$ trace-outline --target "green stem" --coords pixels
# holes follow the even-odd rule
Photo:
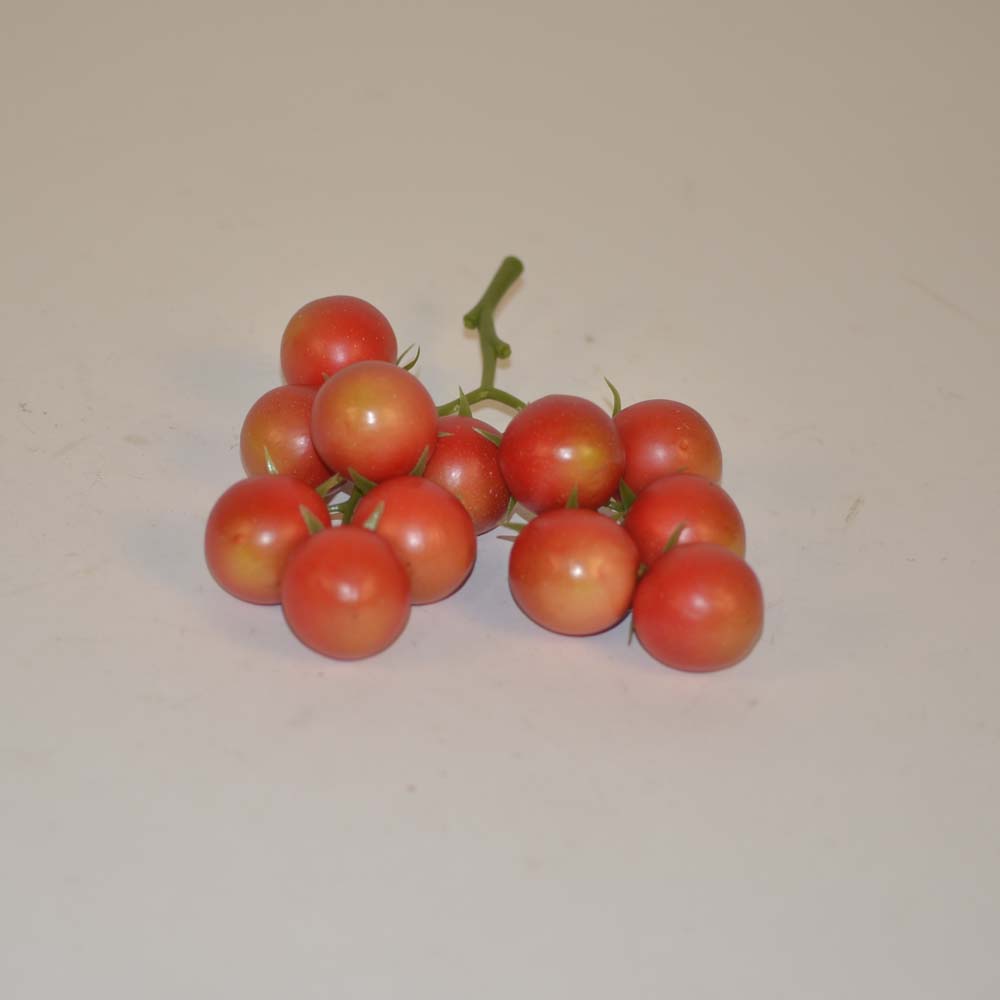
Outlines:
[[[506,391],[484,386],[463,395],[470,405],[485,400],[491,400],[499,402],[516,410],[522,409],[526,404],[521,400]],[[462,396],[438,407],[437,411],[440,416],[448,415],[458,411]]]
[[[477,304],[465,314],[463,321],[466,328],[478,330],[482,357],[482,367],[481,388],[490,389],[494,387],[497,360],[509,357],[511,353],[510,345],[499,338],[496,332],[493,314],[500,301],[523,271],[522,261],[509,255],[502,262]]]

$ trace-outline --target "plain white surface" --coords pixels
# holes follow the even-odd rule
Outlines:
[[[1000,252],[999,8],[991,2],[721,3],[426,3],[8,3],[0,49],[3,152],[0,260],[3,694],[0,700],[0,993],[7,1000],[83,997],[508,998],[991,998],[999,995],[998,600]],[[616,631],[576,642],[541,632],[516,611],[505,587],[506,543],[483,537],[475,576],[453,601],[415,611],[408,632],[386,655],[359,665],[328,664],[296,643],[279,613],[234,602],[207,578],[199,546],[211,502],[240,472],[236,441],[244,410],[278,379],[277,340],[291,312],[314,296],[349,291],[378,303],[406,342],[422,345],[421,376],[439,400],[476,381],[477,349],[459,321],[506,252],[522,256],[527,273],[498,318],[515,352],[499,383],[526,398],[561,390],[607,402],[605,374],[631,399],[665,395],[696,405],[716,427],[767,599],[766,635],[750,661],[704,678],[663,669]]]

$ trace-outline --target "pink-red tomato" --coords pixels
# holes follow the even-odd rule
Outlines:
[[[305,507],[325,525],[330,522],[326,505],[316,492],[301,481],[285,475],[264,475],[243,480],[230,487],[215,504],[207,521],[204,544],[206,562],[215,580],[231,594],[245,601],[260,604],[279,604],[281,579],[290,553],[308,538],[309,533],[300,508]]]
[[[578,509],[557,509],[541,514],[525,526],[514,543],[509,561],[509,584],[514,599],[529,618],[552,631],[570,635],[587,635],[604,631],[619,622],[628,611],[636,585],[639,557],[635,544],[624,530],[613,520],[592,510]]]
[[[536,513],[565,506],[575,488],[580,508],[596,508],[606,503],[618,486],[625,465],[625,454],[612,418],[595,404],[583,398],[569,395],[549,395],[530,403],[517,413],[505,431],[500,446],[500,465],[506,484],[519,502]]]
[[[623,524],[637,545],[643,562],[649,566],[662,554],[665,546],[680,525],[684,526],[677,540],[678,544],[697,542],[710,542],[724,546],[742,558],[745,552],[745,529],[739,510],[726,492],[718,485],[703,477],[689,474],[677,474],[656,480],[639,493],[626,514]]]
[[[633,622],[636,635],[649,653],[665,665],[688,671],[705,672],[729,667],[746,657],[758,641],[763,627],[763,597],[758,579],[747,563],[728,549],[705,541],[675,547],[654,562],[639,582],[633,602]]]
[[[635,403],[621,410],[614,419],[624,447],[625,457],[624,480],[637,494],[655,480],[667,475],[683,472],[699,475],[716,482],[720,481],[722,470],[722,455],[715,433],[701,414],[683,403],[662,399],[652,399]]]
[[[268,455],[279,473],[289,475],[315,488],[330,477],[330,473],[313,446],[310,429],[312,408],[317,389],[309,386],[287,385],[272,389],[259,398],[248,412],[243,424],[240,437],[240,448],[243,467],[249,476],[262,475],[269,472],[267,461]]]
[[[362,525],[381,508],[374,531],[388,543],[409,576],[413,604],[424,604],[440,600],[457,590],[469,575],[476,557],[476,540],[471,518],[460,502],[451,494],[437,484],[416,476],[405,476],[385,481],[369,492],[359,503],[353,515],[353,523]]]
[[[369,360],[395,362],[397,354],[397,341],[391,325],[381,312],[365,300],[347,295],[336,295],[315,300],[300,308],[289,321],[282,338],[280,351],[282,372],[289,384],[320,386],[325,379],[353,363]]]
[[[504,517],[510,498],[510,494],[500,469],[498,446],[477,432],[477,428],[499,438],[501,433],[489,424],[472,417],[451,415],[439,418],[437,444],[424,473],[425,478],[438,484],[459,499],[470,515],[477,534],[492,530]]]
[[[371,656],[387,648],[402,633],[410,614],[410,588],[406,573],[386,542],[371,531],[349,525],[316,533],[292,553],[283,578],[281,600],[287,622],[298,638],[309,647],[328,657],[349,660]]]
[[[417,378],[395,364],[378,361],[363,361],[351,365],[329,378],[318,391],[313,407],[311,429],[314,444],[323,461],[337,473],[346,476],[353,470],[376,482],[410,473],[420,459],[425,448],[432,452],[437,439],[437,411],[432,398]]]

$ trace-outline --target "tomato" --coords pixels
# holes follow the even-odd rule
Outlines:
[[[502,520],[509,502],[510,494],[500,469],[498,446],[478,433],[477,428],[499,438],[501,433],[489,424],[472,417],[452,415],[440,418],[438,422],[438,437],[433,454],[424,472],[425,478],[441,486],[459,499],[470,515],[476,534],[492,530]]]
[[[364,361],[350,365],[328,379],[318,391],[313,408],[311,426],[313,442],[323,461],[337,473],[347,476],[351,469],[376,482],[396,476],[405,476],[415,467],[425,448],[432,451],[437,439],[437,411],[431,396],[415,376],[394,364],[378,361]]]
[[[720,486],[703,477],[689,474],[679,474],[660,478],[646,487],[633,502],[622,523],[637,545],[643,562],[649,566],[662,554],[664,547],[680,524],[685,525],[677,540],[680,545],[700,541],[718,543],[742,557],[745,551],[745,532],[742,518],[734,502]]]
[[[748,655],[760,637],[763,625],[763,597],[758,579],[748,564],[728,549],[705,541],[675,547],[654,562],[639,582],[633,605],[633,622],[636,635],[650,654],[668,666],[690,671],[710,671],[732,666]]]
[[[639,562],[638,550],[628,534],[613,520],[592,510],[578,509],[558,509],[541,514],[522,529],[512,548],[509,565],[509,581],[512,595],[526,615],[545,628],[568,635],[586,635],[604,631],[619,622],[627,612],[635,589]]]
[[[715,433],[701,414],[685,404],[665,399],[652,399],[635,403],[621,410],[614,419],[625,450],[624,480],[637,494],[655,480],[672,473],[687,472],[718,482],[722,471],[722,455]]]
[[[394,332],[386,317],[370,303],[352,296],[338,295],[314,300],[298,310],[288,323],[282,338],[280,351],[282,372],[289,384],[320,386],[325,379],[353,363],[369,360],[395,362],[398,348]]]
[[[406,573],[386,542],[371,531],[350,524],[317,533],[294,551],[288,562],[281,589],[282,610],[291,629],[303,643],[323,655],[339,659],[358,659],[376,654],[391,645],[404,629],[410,614],[410,588]]]
[[[617,487],[624,468],[625,454],[613,421],[604,410],[586,399],[568,395],[549,395],[530,403],[517,413],[505,431],[500,447],[500,467],[511,493],[528,509],[538,513],[566,505],[575,488],[580,508],[596,508],[606,503]]]
[[[290,553],[310,535],[299,508],[304,506],[326,525],[330,520],[326,505],[314,490],[301,481],[285,475],[264,475],[243,480],[230,487],[214,505],[206,526],[204,546],[206,561],[215,580],[228,592],[243,600],[259,604],[279,603],[281,578]]]
[[[240,449],[243,466],[248,475],[262,475],[268,473],[267,455],[280,473],[290,475],[315,488],[330,477],[330,472],[319,457],[312,443],[310,428],[312,408],[317,389],[309,386],[285,385],[271,390],[259,398],[248,412],[243,424],[240,437]]]
[[[476,557],[476,538],[471,518],[460,502],[451,494],[437,484],[420,477],[406,476],[387,480],[369,492],[359,503],[353,515],[353,523],[361,525],[382,506],[374,532],[387,541],[409,576],[413,604],[424,604],[440,600],[454,592],[469,575]]]

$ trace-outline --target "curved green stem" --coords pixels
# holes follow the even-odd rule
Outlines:
[[[485,400],[491,400],[499,402],[516,410],[522,409],[526,404],[521,400],[506,391],[486,386],[482,386],[471,392],[464,394],[464,398],[470,405]],[[437,411],[440,417],[459,411],[463,396],[437,407]]]
[[[524,270],[522,262],[516,257],[508,256],[503,261],[479,301],[462,319],[467,329],[476,329],[479,335],[482,358],[481,388],[492,389],[494,385],[497,360],[509,357],[511,353],[510,345],[499,338],[496,332],[493,315],[496,308],[502,298]]]

